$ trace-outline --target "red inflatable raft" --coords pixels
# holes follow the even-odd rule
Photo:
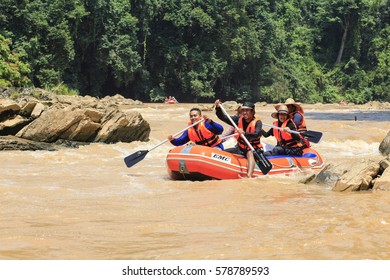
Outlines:
[[[246,165],[247,161],[244,157],[216,149],[203,146],[193,145],[186,145],[175,147],[169,151],[166,159],[169,176],[174,180],[211,180],[238,179],[240,175],[245,177],[247,170]],[[319,170],[323,168],[324,163],[318,152],[312,148],[305,148],[302,157],[280,156],[273,156],[267,157],[273,166],[267,175],[284,174],[290,173],[299,170]],[[253,175],[258,176],[264,175],[256,165]]]

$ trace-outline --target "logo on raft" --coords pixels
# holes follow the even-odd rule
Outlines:
[[[219,161],[227,163],[231,163],[231,158],[226,156],[214,153],[213,152],[211,158],[215,159]]]

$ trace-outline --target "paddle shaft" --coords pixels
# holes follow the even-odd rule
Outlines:
[[[235,128],[238,131],[239,128],[238,127],[236,124],[228,114],[224,108],[223,107],[221,103],[220,105],[219,105],[224,114],[225,114],[231,123]],[[253,147],[247,139],[243,134],[240,134],[240,135],[244,140],[245,142],[251,150],[251,151],[255,151]]]
[[[266,124],[263,123],[264,126],[266,126],[278,129],[279,130],[285,130],[280,127],[272,125]],[[286,131],[290,133],[301,134],[301,132],[295,131],[289,129],[289,130]]]
[[[178,132],[173,135],[173,137],[174,137],[182,133],[192,127],[198,124],[204,120],[203,118],[201,119],[189,126]],[[170,140],[166,139],[165,140],[161,142],[155,146],[149,149],[148,151],[150,151],[169,141]]]
[[[238,135],[238,133],[234,133],[234,134],[227,135],[220,138],[222,140],[224,140]]]
[[[165,139],[165,140],[161,142],[155,146],[148,150],[144,150],[138,151],[124,158],[124,161],[127,167],[129,168],[144,159],[148,152],[154,149],[168,141],[168,139]],[[203,121],[205,119],[201,118],[203,119],[199,120],[191,125],[173,135],[174,136],[178,135],[181,133]]]
[[[307,140],[314,143],[318,143],[321,140],[322,136],[322,132],[314,131],[304,131],[300,132],[291,130],[286,130],[290,133],[300,134],[301,135]],[[272,125],[263,124],[263,125],[275,128],[279,130],[282,130],[282,128]]]

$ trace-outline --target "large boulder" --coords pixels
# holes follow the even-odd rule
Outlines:
[[[19,115],[16,115],[11,118],[9,118],[6,120],[2,122],[0,122],[0,134],[1,136],[10,135],[14,135],[21,129],[26,125],[32,121],[28,119]]]
[[[345,191],[356,191],[367,190],[372,188],[372,180],[378,175],[380,167],[378,163],[371,160],[370,159],[366,160],[365,159],[355,163],[354,165],[349,167],[350,169],[339,178],[334,187],[333,190],[342,192]]]
[[[81,120],[79,122],[75,123],[65,131],[61,133],[58,135],[58,139],[70,140],[71,141],[91,142],[91,139],[96,135],[97,131],[101,128],[100,124],[93,121],[85,115],[85,112],[82,112],[83,116]]]
[[[21,109],[19,114],[25,117],[30,117],[34,109],[39,101],[34,99],[30,99],[32,100],[28,100],[23,104],[21,105]]]
[[[142,118],[141,114],[137,112],[133,112],[125,113],[118,110],[112,110],[106,114],[103,118],[102,122],[102,126],[93,141],[98,142],[113,143],[121,141],[123,142],[142,141],[146,141],[149,139],[150,129],[150,125]]]
[[[20,111],[21,108],[20,107],[15,101],[8,99],[0,98],[0,113],[10,110],[15,111],[15,112]]]
[[[319,184],[324,184],[328,186],[329,187],[333,188],[341,176],[347,172],[348,172],[348,169],[346,164],[341,162],[342,163],[336,164],[326,164],[324,168],[317,174],[313,181],[310,182],[314,183]]]
[[[376,179],[373,186],[373,190],[376,191],[382,190],[389,191],[390,191],[390,168],[387,168],[380,177]]]
[[[379,149],[379,151],[382,153],[380,154],[386,155],[390,155],[390,130],[387,135],[382,141],[380,144]]]
[[[33,111],[32,111],[30,116],[32,119],[36,119],[37,118],[42,114],[45,109],[45,106],[41,103],[37,103],[34,107]]]
[[[55,105],[43,113],[40,117],[36,119],[16,134],[16,136],[26,139],[42,142],[54,142],[59,139],[60,139],[62,134],[70,135],[69,128],[74,130],[81,121],[86,119],[84,115],[83,110],[74,108],[70,106],[65,108],[60,107],[62,106]]]
[[[380,176],[374,180],[373,185],[373,189],[374,191],[383,190],[390,191],[390,155],[385,159],[384,159],[379,162],[380,168],[380,173],[379,171]]]
[[[46,111],[39,117],[19,131],[16,135],[18,137],[35,141],[52,143],[60,139],[81,142],[96,142],[115,143],[119,141],[125,142],[138,141],[147,141],[150,133],[150,126],[142,117],[138,112],[125,113],[115,109],[110,109],[105,112],[100,110],[87,108],[88,109],[81,109],[76,106],[69,106],[63,107],[63,104],[58,104],[53,106]]]
[[[12,100],[0,98],[0,122],[4,121],[11,117],[11,118],[17,114],[20,110],[21,109],[19,105],[15,102]]]

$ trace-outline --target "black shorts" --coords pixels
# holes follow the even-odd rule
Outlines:
[[[225,149],[224,151],[235,154],[238,154],[243,156],[246,157],[246,154],[248,150],[241,149],[237,144],[236,146],[233,146],[235,147]],[[259,154],[263,153],[263,150],[259,148],[255,148],[255,151]]]

